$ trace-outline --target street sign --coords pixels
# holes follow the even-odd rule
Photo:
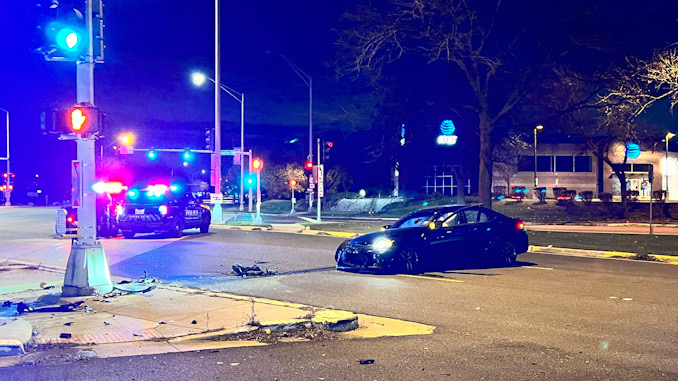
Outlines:
[[[72,180],[72,207],[78,208],[82,206],[82,165],[81,161],[73,160],[71,168]]]
[[[224,156],[234,156],[236,152],[235,150],[221,150],[221,155]]]
[[[223,202],[223,194],[219,193],[211,193],[210,196],[210,203],[214,204],[218,204]]]
[[[66,233],[67,227],[66,220],[67,216],[67,212],[64,208],[59,208],[58,210],[57,208],[56,223],[56,232],[57,236],[64,236]]]
[[[324,165],[320,164],[322,165],[315,166],[317,167],[317,180],[318,188],[317,193],[318,191],[318,197],[320,198],[324,197]]]

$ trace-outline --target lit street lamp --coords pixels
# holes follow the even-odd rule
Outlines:
[[[536,188],[538,187],[537,168],[537,131],[543,129],[543,125],[539,124],[534,129],[534,181],[533,198],[536,199],[537,197]]]
[[[666,200],[668,200],[669,181],[668,174],[668,150],[669,140],[675,136],[676,136],[676,134],[669,132],[668,132],[665,137],[665,164],[663,169],[664,175],[664,182],[665,186],[664,190],[666,191]]]
[[[244,208],[243,192],[244,184],[244,155],[242,154],[244,151],[244,109],[245,105],[244,94],[234,90],[226,85],[219,84],[219,88],[224,91],[241,104],[241,114],[240,118],[241,122],[241,141],[240,150],[241,170],[240,199],[240,203],[239,210],[243,212]],[[218,85],[214,79],[210,78],[199,72],[192,73],[192,81],[197,86],[202,86],[208,79],[216,85]],[[215,143],[215,152],[221,160],[221,152],[216,150],[216,140]],[[220,173],[219,175],[219,183],[220,181]]]

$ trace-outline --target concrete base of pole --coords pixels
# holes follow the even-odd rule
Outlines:
[[[211,213],[211,222],[217,224],[222,224],[224,223],[223,216],[223,209],[221,204],[214,204]]]
[[[111,292],[113,288],[111,281],[107,260],[101,243],[97,242],[91,245],[78,243],[73,243],[69,257],[62,293],[63,297],[101,295]]]

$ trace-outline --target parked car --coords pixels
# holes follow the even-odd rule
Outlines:
[[[111,195],[107,193],[98,193],[96,200],[96,220],[97,236],[102,237],[113,237],[118,236],[119,232],[117,220],[117,214],[119,202],[114,201]],[[75,234],[75,229],[79,227],[78,220],[78,209],[70,206],[62,208],[66,211],[66,222],[67,234]]]
[[[337,250],[335,256],[338,270],[348,270],[371,271],[385,270],[408,273],[418,272],[431,267],[438,267],[466,261],[478,261],[488,264],[513,265],[518,254],[526,252],[528,248],[528,238],[523,221],[509,217],[478,205],[467,206],[459,205],[451,205],[419,210],[404,217],[391,226],[385,226],[383,231],[367,234],[342,243]]]
[[[164,233],[180,238],[184,229],[199,228],[201,233],[208,233],[211,220],[211,213],[208,207],[200,202],[186,189],[172,185],[156,184],[142,189],[134,188],[129,190],[119,209],[118,220],[119,227],[125,238],[132,238],[138,233]]]

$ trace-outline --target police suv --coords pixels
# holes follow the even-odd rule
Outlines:
[[[124,200],[118,209],[118,225],[125,238],[132,238],[138,233],[166,233],[173,237],[181,237],[184,229],[199,228],[201,233],[208,233],[211,220],[211,214],[209,208],[193,197],[192,193],[182,186],[159,184],[154,184],[142,189],[134,188],[129,189]]]

